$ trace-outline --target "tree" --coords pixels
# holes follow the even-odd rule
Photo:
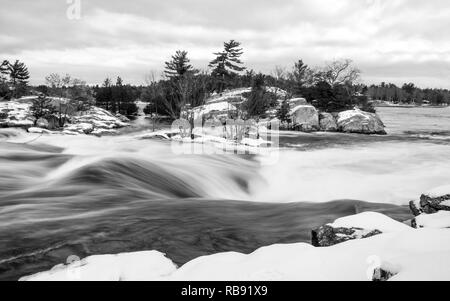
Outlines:
[[[217,83],[217,90],[220,94],[229,83],[229,81],[235,77],[241,72],[245,70],[245,67],[243,67],[243,62],[239,59],[243,53],[242,48],[239,48],[241,44],[235,40],[231,40],[224,43],[224,50],[213,54],[217,57],[209,63],[209,67],[214,69],[212,71],[212,76],[216,79]]]
[[[195,72],[194,68],[189,63],[190,61],[187,56],[188,53],[186,51],[182,51],[178,50],[172,57],[173,58],[169,61],[165,62],[166,67],[164,72],[168,78],[172,79],[173,78],[179,78],[190,72]]]
[[[30,77],[28,69],[24,63],[17,60],[12,64],[8,62],[6,66],[6,74],[9,74],[10,82],[13,88],[13,97],[17,98],[22,94],[26,87],[28,83]],[[5,70],[5,65],[1,68]],[[4,61],[2,65],[6,62]]]
[[[11,93],[9,85],[8,85],[6,76],[8,75],[8,69],[9,63],[6,59],[0,65],[0,100],[5,99],[9,100],[12,96]]]
[[[330,86],[340,85],[353,85],[359,78],[361,73],[359,69],[353,66],[352,60],[348,59],[342,60],[335,60],[328,63],[323,69],[318,71],[316,75],[318,81],[322,81],[327,82]]]
[[[32,115],[36,118],[35,125],[39,118],[47,118],[51,115],[55,113],[55,108],[53,105],[51,100],[47,98],[47,96],[43,94],[42,94],[32,101],[32,106],[30,107],[30,111]]]
[[[292,71],[289,75],[289,76],[291,83],[291,89],[290,89],[293,95],[302,96],[306,85],[312,82],[313,73],[311,69],[301,60],[300,60],[294,64],[294,67]]]
[[[285,99],[281,104],[280,108],[278,109],[277,114],[278,119],[282,122],[289,122],[289,118],[290,108],[288,101]]]
[[[244,109],[247,111],[247,116],[259,118],[260,117],[265,117],[266,111],[277,104],[276,95],[270,92],[267,92],[265,88],[265,75],[259,72],[254,78],[252,89],[247,98],[247,100],[244,105]]]

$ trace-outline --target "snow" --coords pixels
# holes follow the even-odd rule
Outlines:
[[[394,232],[398,231],[411,230],[412,228],[403,223],[394,220],[382,214],[374,212],[366,212],[355,215],[346,217],[338,219],[333,223],[328,225],[334,228],[360,228],[370,230],[378,230],[384,233]]]
[[[79,280],[86,281],[124,281],[157,280],[157,278],[171,273],[176,270],[176,265],[161,253],[156,251],[142,251],[144,252],[125,253],[114,255],[97,255],[88,257],[79,261],[75,261],[66,266],[62,265],[58,265],[48,272],[39,273],[30,277],[24,277],[20,281],[75,281]]]
[[[281,280],[294,281],[307,280],[370,281],[375,269],[381,267],[387,269],[395,274],[390,280],[450,280],[450,229],[412,229],[408,230],[380,214],[361,214],[337,220],[334,225],[370,226],[390,231],[367,239],[353,240],[326,248],[317,248],[305,243],[289,244],[283,245],[279,244],[261,248],[250,254],[229,252],[199,257],[176,269],[175,265],[161,253],[156,251],[111,255],[91,256],[77,264],[66,266],[58,266],[53,270],[22,278],[22,280],[70,280],[76,275],[78,280],[120,280],[205,281],[260,281]]]
[[[314,106],[310,105],[299,105],[295,107],[290,111],[290,115],[292,115],[297,111],[300,109],[306,108],[311,109],[312,109],[316,110]]]
[[[450,185],[443,185],[430,190],[424,194],[426,195],[433,198],[444,196],[450,194]],[[443,205],[445,205],[446,204],[440,203]]]
[[[431,214],[422,214],[416,217],[416,221],[417,227],[422,228],[450,228],[450,211],[438,211],[437,213]]]
[[[17,101],[2,101],[0,104],[0,113],[5,113],[8,115],[6,119],[0,119],[0,123],[10,127],[19,127],[23,126],[28,127],[34,125],[34,117],[30,113],[30,108],[31,104]]]
[[[24,280],[68,280],[71,275],[78,275],[80,280],[135,280],[198,281],[202,280],[213,281],[270,281],[285,280],[290,281],[308,280],[369,281],[376,267],[394,267],[397,274],[390,280],[450,280],[450,230],[423,229],[417,230],[388,233],[361,240],[354,240],[326,248],[315,248],[308,244],[302,243],[286,245],[277,245],[261,248],[249,255],[233,252],[222,253],[196,258],[176,270],[171,262],[160,253],[130,253],[118,259],[112,255],[92,256],[82,262],[82,267],[75,265],[67,267],[60,266],[53,270],[21,279]]]
[[[216,103],[212,103],[197,107],[196,106],[193,110],[194,114],[194,119],[200,118],[201,116],[209,113],[213,111],[225,112],[230,111],[228,110],[233,111],[237,109],[234,105],[230,104],[227,102],[214,102]]]
[[[338,115],[337,123],[340,123],[355,116],[361,116],[365,118],[366,119],[370,119],[370,117],[369,113],[359,110],[361,109],[356,108],[353,110],[351,110],[340,112]]]

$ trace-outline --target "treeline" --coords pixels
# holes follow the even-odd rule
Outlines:
[[[335,60],[318,67],[310,67],[300,59],[288,68],[277,67],[269,74],[263,74],[247,69],[241,58],[244,52],[239,42],[232,40],[223,43],[222,50],[212,53],[211,60],[205,70],[196,69],[190,62],[187,51],[179,50],[163,65],[164,71],[162,75],[157,77],[154,73],[147,77],[147,86],[136,86],[125,84],[120,76],[114,82],[108,78],[101,85],[89,86],[82,80],[54,73],[46,77],[46,84],[36,87],[28,87],[28,81],[30,76],[26,65],[18,60],[13,63],[4,60],[0,67],[0,99],[18,98],[28,93],[38,92],[48,96],[70,99],[77,108],[84,108],[94,104],[112,112],[127,115],[137,114],[136,100],[147,102],[144,112],[148,114],[164,115],[174,119],[178,118],[190,108],[203,105],[210,96],[220,94],[228,89],[251,87],[251,91],[245,95],[248,100],[239,107],[241,118],[265,117],[266,112],[278,109],[277,115],[283,120],[288,112],[288,105],[284,102],[291,98],[302,97],[322,111],[337,112],[349,109],[357,106],[363,110],[374,112],[373,100],[382,100],[397,103],[414,103],[419,104],[424,102],[434,104],[450,103],[450,91],[441,89],[420,89],[411,83],[398,87],[393,84],[384,84],[367,86],[360,83],[361,72],[350,59]],[[286,91],[283,99],[272,90],[268,91],[265,87],[272,87]]]
[[[138,108],[135,102],[140,96],[141,92],[141,88],[129,85],[124,85],[121,77],[117,77],[115,85],[112,83],[111,79],[107,78],[104,82],[102,86],[94,86],[93,91],[95,96],[95,100],[96,106],[103,108],[107,110],[116,114],[119,113],[123,115],[132,115],[137,113]]]
[[[417,87],[412,83],[406,83],[401,87],[396,86],[395,84],[389,83],[387,84],[383,82],[379,85],[371,85],[368,89],[368,94],[371,99],[376,100],[381,100],[396,103],[405,103],[412,104],[412,103],[420,105],[424,103],[428,103],[435,105],[450,104],[450,91],[446,89],[422,89]]]
[[[246,87],[252,87],[251,92],[247,95],[248,100],[243,107],[245,113],[240,117],[253,116],[263,117],[266,111],[278,107],[277,96],[270,92],[265,91],[262,87],[271,86],[287,91],[286,99],[296,97],[303,97],[323,111],[336,112],[352,108],[356,105],[360,106],[363,110],[375,111],[368,100],[367,87],[359,84],[360,72],[353,64],[351,60],[339,60],[333,61],[320,68],[311,68],[300,60],[290,69],[278,67],[269,75],[247,70],[240,58],[243,52],[239,42],[233,40],[224,43],[222,51],[214,53],[214,57],[209,64],[210,72],[200,71],[194,68],[190,63],[187,52],[179,50],[172,57],[170,61],[165,62],[165,69],[163,78],[156,82],[153,77],[148,86],[144,89],[141,99],[149,103],[145,110],[146,113],[156,113],[178,118],[184,109],[204,104],[207,97],[213,93],[221,93],[227,89]]]

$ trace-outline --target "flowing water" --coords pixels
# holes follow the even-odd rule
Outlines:
[[[277,164],[262,164],[259,156],[239,155],[174,155],[168,141],[138,140],[135,133],[128,132],[116,137],[64,136],[29,134],[17,129],[2,129],[0,133],[0,280],[15,280],[22,276],[51,268],[71,255],[85,257],[94,254],[106,254],[154,249],[163,252],[179,265],[199,256],[226,251],[251,252],[262,246],[279,243],[309,242],[311,229],[340,217],[368,210],[382,212],[400,221],[412,218],[406,205],[409,199],[416,199],[428,189],[449,183],[450,173],[450,108],[379,108],[379,114],[387,126],[389,136],[371,136],[329,133],[310,134],[282,132]]]

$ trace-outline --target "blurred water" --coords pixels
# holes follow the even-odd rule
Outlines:
[[[179,265],[201,255],[224,251],[250,252],[264,245],[309,241],[310,229],[340,217],[367,210],[383,212],[399,220],[405,220],[411,217],[405,205],[409,199],[416,199],[425,190],[448,183],[450,176],[450,144],[447,124],[449,111],[430,109],[420,111],[415,109],[381,108],[380,115],[388,127],[389,136],[371,136],[327,133],[309,134],[284,132],[280,138],[279,161],[273,165],[260,165],[258,156],[216,155],[173,155],[169,142],[137,139],[133,132],[116,137],[62,136],[27,134],[20,130],[0,129],[0,279],[14,280],[24,275],[48,269],[72,255],[83,256],[154,249],[164,252]]]

